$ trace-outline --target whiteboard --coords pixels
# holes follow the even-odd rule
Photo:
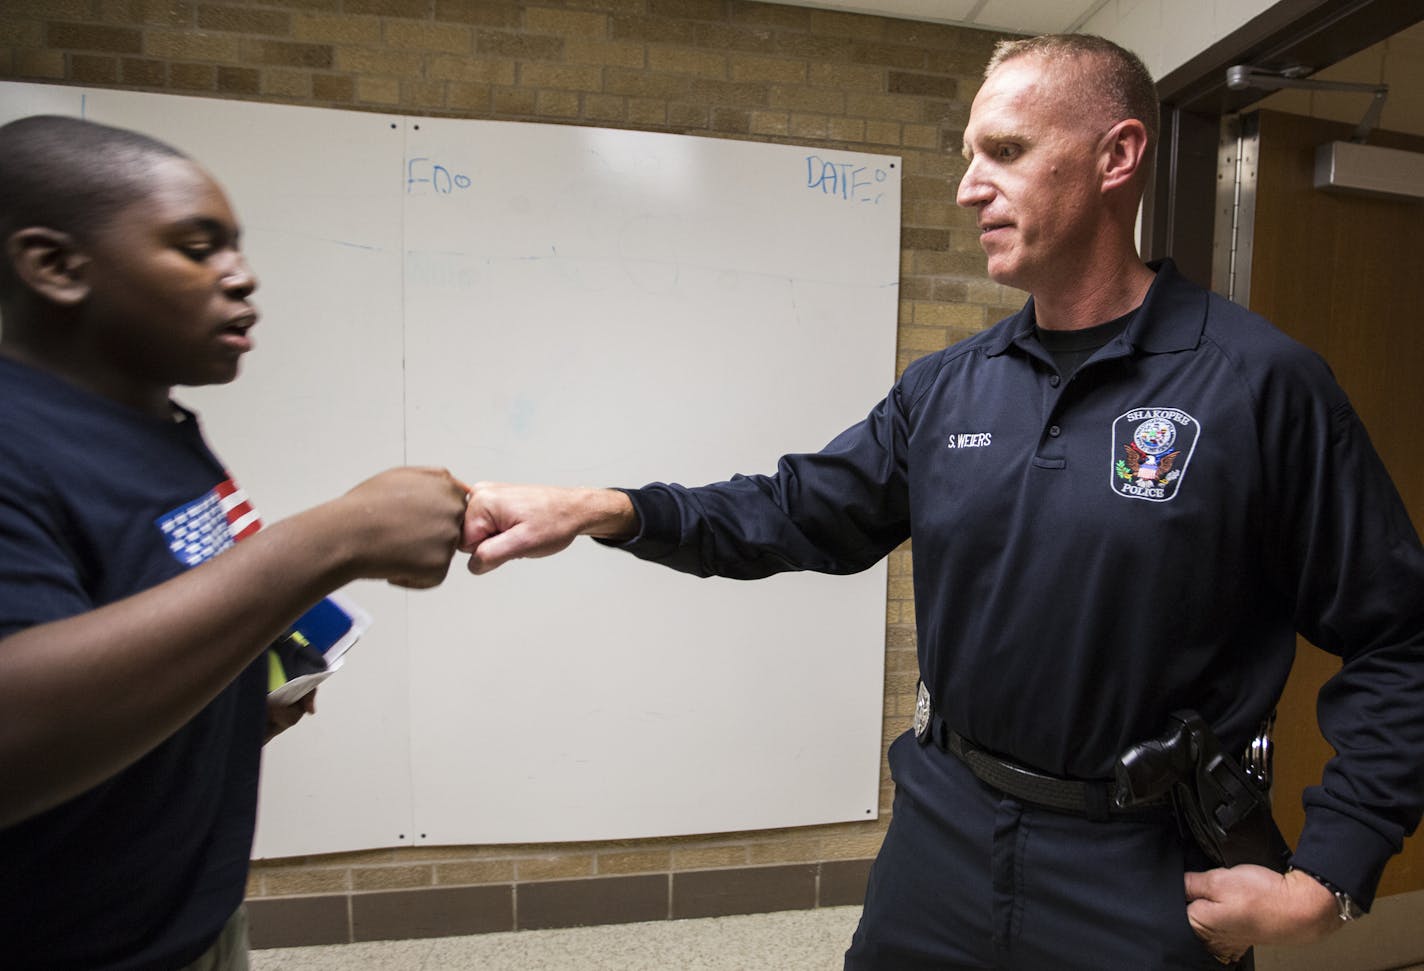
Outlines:
[[[268,523],[335,495],[366,476],[401,462],[447,465],[463,478],[587,485],[692,484],[771,469],[782,452],[815,450],[866,413],[893,382],[900,199],[899,159],[821,149],[592,128],[408,117],[104,90],[0,83],[0,122],[46,110],[149,131],[195,156],[229,189],[260,284],[257,347],[234,386],[181,391]],[[853,577],[786,575],[755,583],[689,578],[580,539],[568,553],[471,578],[458,560],[443,588],[411,593],[368,581],[349,589],[376,623],[318,695],[318,712],[267,750],[256,856],[289,856],[410,844],[455,845],[620,839],[773,828],[875,818],[878,805],[886,577],[884,563]]]

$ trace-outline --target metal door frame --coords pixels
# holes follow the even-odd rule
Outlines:
[[[1269,92],[1253,89],[1233,91],[1226,86],[1226,67],[1242,63],[1278,70],[1303,65],[1318,71],[1423,20],[1424,9],[1418,0],[1282,0],[1157,82],[1162,106],[1162,136],[1142,212],[1142,254],[1149,259],[1172,257],[1184,275],[1204,286],[1213,286],[1217,247],[1218,175],[1223,153],[1224,121],[1252,106]],[[1241,289],[1244,277],[1249,281],[1249,254],[1242,254],[1240,238],[1232,249],[1237,302],[1245,303]]]

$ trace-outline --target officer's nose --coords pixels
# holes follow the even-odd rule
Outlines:
[[[956,194],[956,201],[959,206],[969,208],[978,207],[987,203],[992,196],[992,189],[981,175],[981,171],[977,157],[971,160],[959,182]]]

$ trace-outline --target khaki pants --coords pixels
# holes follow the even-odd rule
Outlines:
[[[248,952],[248,925],[245,907],[239,906],[207,952],[181,971],[249,971]]]

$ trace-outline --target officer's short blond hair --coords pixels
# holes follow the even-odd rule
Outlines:
[[[1035,57],[1064,75],[1063,80],[1076,86],[1077,91],[1064,93],[1084,108],[1098,109],[1112,118],[1113,123],[1129,118],[1140,120],[1147,130],[1150,145],[1155,148],[1160,133],[1160,107],[1153,77],[1138,56],[1105,38],[1088,34],[1048,34],[1028,38],[999,42],[984,70],[985,79],[1005,62],[1025,57]]]

